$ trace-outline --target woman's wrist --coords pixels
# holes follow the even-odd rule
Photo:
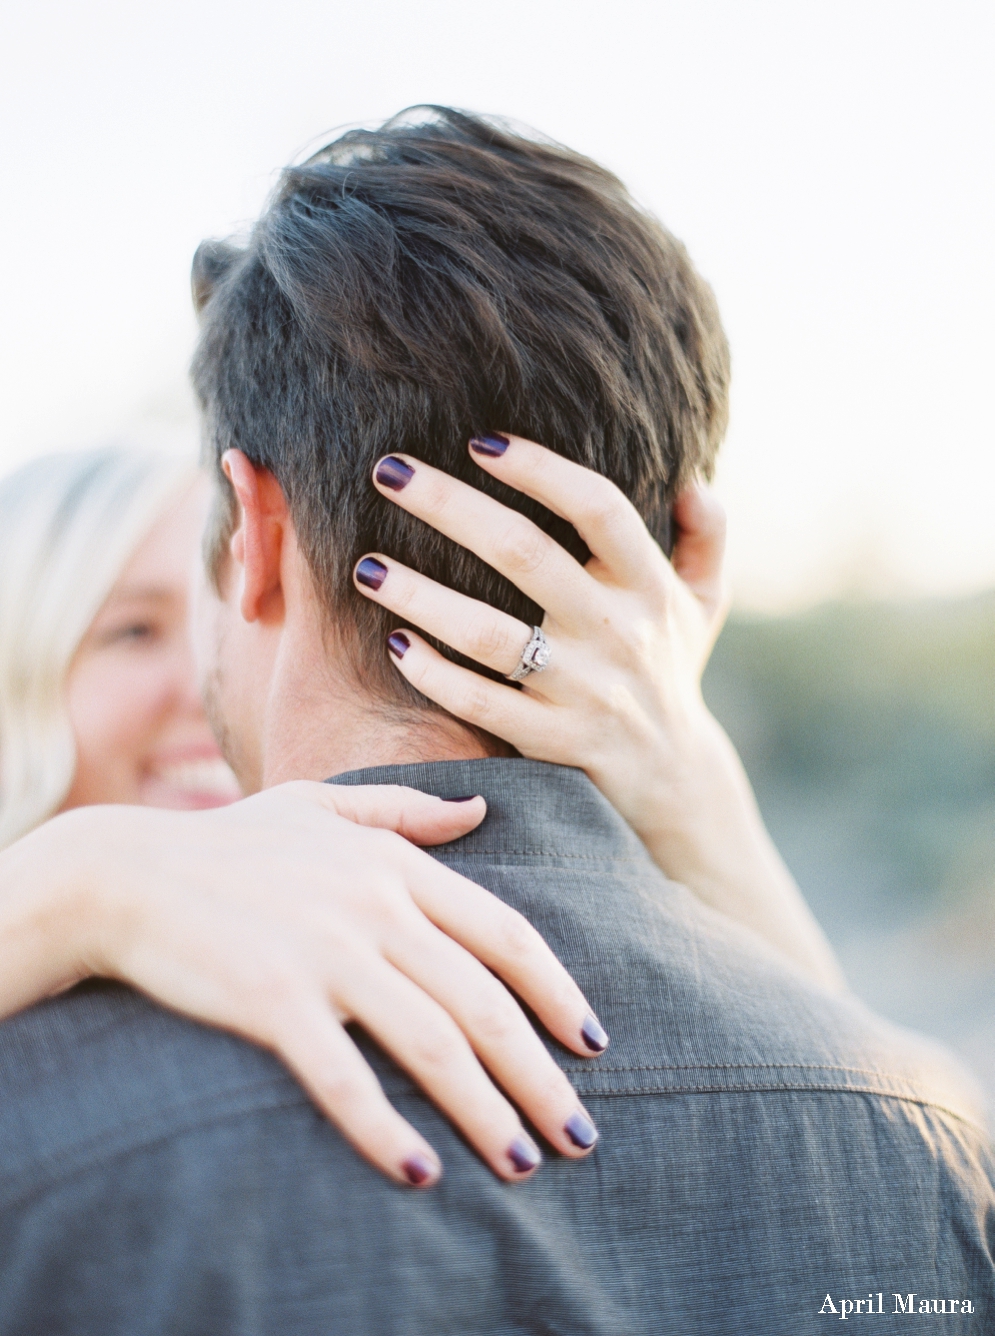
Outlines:
[[[88,809],[54,818],[0,853],[0,1016],[5,1016],[69,986],[91,972],[85,963],[93,950],[100,915],[100,879],[88,874],[89,853],[98,834],[93,816],[98,809]]]
[[[652,808],[638,832],[659,866],[671,879],[683,883],[708,905],[754,931],[791,958],[819,983],[836,989],[846,986],[835,956],[766,829],[743,766],[729,738],[705,706],[689,731],[684,765],[674,765],[672,756],[666,779],[655,788]]]

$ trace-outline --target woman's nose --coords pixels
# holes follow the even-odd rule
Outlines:
[[[203,707],[194,653],[188,636],[184,634],[175,647],[171,665],[172,693],[178,705],[187,711],[202,713]]]

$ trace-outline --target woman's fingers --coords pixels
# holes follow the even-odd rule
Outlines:
[[[526,918],[486,890],[447,868],[443,877],[431,876],[417,868],[412,873],[408,887],[416,905],[444,936],[435,945],[440,964],[446,952],[459,951],[459,961],[453,956],[453,970],[459,964],[468,997],[504,1004],[505,990],[486,992],[495,982],[487,971],[493,971],[529,1005],[552,1035],[574,1052],[589,1057],[603,1051],[610,1040],[594,1016],[584,994],[539,933]],[[460,1000],[454,997],[454,1016]],[[440,993],[430,989],[441,1002]]]
[[[531,1175],[542,1161],[540,1152],[523,1127],[517,1112],[489,1079],[463,1032],[447,1011],[402,972],[381,960],[372,957],[367,968],[353,973],[349,982],[338,984],[333,996],[337,1006],[348,1016],[357,1020],[453,1121],[497,1174],[510,1181],[519,1181]]]
[[[391,830],[416,845],[425,846],[446,843],[461,837],[480,824],[486,814],[486,801],[479,796],[457,801],[448,801],[404,786],[394,785],[351,786],[317,783],[314,787],[320,800],[335,813],[360,825]]]
[[[286,1024],[274,1026],[273,1047],[292,1070],[318,1106],[340,1130],[345,1138],[376,1167],[397,1181],[420,1187],[431,1187],[440,1177],[441,1167],[437,1154],[419,1133],[392,1107],[367,1062],[322,997],[285,1007]]]
[[[676,539],[672,560],[675,571],[699,599],[717,608],[725,601],[723,570],[726,536],[726,518],[724,509],[712,490],[703,484],[695,483],[677,497],[674,507]]]
[[[585,624],[590,620],[598,586],[579,563],[530,520],[463,482],[408,456],[389,456],[378,463],[373,480],[382,494],[490,564],[561,623],[568,625],[580,614]]]
[[[359,591],[475,661],[506,675],[514,672],[533,629],[519,620],[439,584],[387,557],[370,555],[363,558],[355,568],[354,579]]]
[[[405,629],[393,632],[388,639],[389,654],[399,670],[414,687],[457,718],[505,740],[524,753],[554,762],[558,759],[551,749],[553,733],[550,729],[549,704],[543,704],[514,687],[495,682],[449,661],[413,631]]]
[[[457,1024],[484,1067],[551,1144],[563,1154],[575,1157],[589,1152],[596,1142],[596,1131],[565,1074],[554,1061],[509,991],[476,959],[444,933],[425,922],[422,932],[406,930],[385,943],[385,954],[399,970],[432,997]],[[580,1038],[580,1024],[569,1026],[575,1045]],[[468,1089],[463,1100],[472,1095]]]
[[[636,509],[615,484],[602,475],[524,438],[496,434],[470,440],[470,454],[487,473],[538,501],[575,527],[594,556],[607,567],[614,581],[634,589],[644,587],[648,579],[662,568],[661,551]]]

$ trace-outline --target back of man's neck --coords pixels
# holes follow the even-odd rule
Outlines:
[[[322,780],[347,771],[375,766],[469,759],[515,754],[512,749],[484,734],[480,734],[448,716],[427,711],[414,713],[340,697],[310,704],[311,709],[280,710],[273,713],[264,743],[262,787],[266,788],[294,779]]]

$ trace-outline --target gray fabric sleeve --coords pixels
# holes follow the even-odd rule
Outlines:
[[[6,1336],[160,1336],[253,1336],[266,1330],[261,1309],[267,1254],[256,1148],[268,1115],[258,1114],[165,1139],[86,1170],[4,1212],[0,1221],[0,1334]]]

